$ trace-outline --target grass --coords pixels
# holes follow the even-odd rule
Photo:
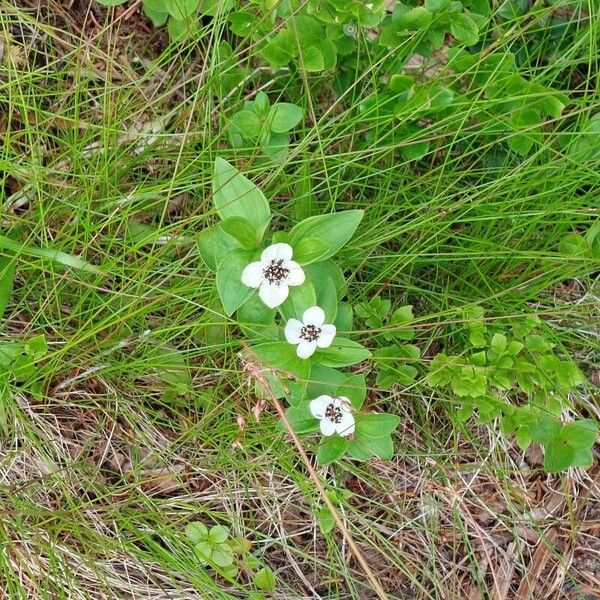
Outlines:
[[[481,304],[493,322],[538,313],[549,338],[593,375],[598,362],[598,260],[564,257],[557,247],[566,234],[587,230],[598,216],[598,161],[575,161],[561,147],[598,107],[598,7],[590,1],[586,18],[568,38],[548,39],[544,17],[555,9],[547,6],[515,19],[493,50],[523,52],[522,76],[568,92],[571,104],[527,157],[514,156],[491,130],[492,118],[473,125],[470,114],[493,114],[495,102],[482,96],[445,119],[423,124],[419,136],[439,143],[437,153],[418,163],[403,160],[389,127],[385,122],[371,140],[357,107],[371,85],[386,73],[380,57],[367,55],[344,94],[335,94],[329,76],[279,77],[251,62],[257,50],[250,41],[240,42],[229,65],[220,64],[216,49],[225,19],[208,19],[188,43],[170,47],[161,33],[144,34],[133,11],[114,13],[77,1],[71,13],[65,2],[14,0],[0,9],[0,115],[3,233],[21,244],[16,283],[0,333],[4,341],[46,334],[51,350],[37,378],[45,385],[41,399],[20,390],[3,398],[5,419],[0,449],[0,587],[5,598],[248,598],[248,574],[229,582],[200,567],[182,532],[190,520],[220,523],[252,542],[252,553],[277,573],[277,598],[375,598],[339,532],[321,534],[315,517],[320,499],[292,443],[275,429],[276,413],[256,400],[239,358],[240,335],[218,308],[211,275],[196,254],[195,235],[216,220],[209,192],[215,156],[231,159],[265,191],[273,206],[275,229],[289,228],[310,201],[320,212],[364,207],[366,216],[346,253],[348,296],[354,304],[382,293],[396,305],[412,303],[425,365],[442,346],[461,351],[461,308]],[[524,455],[494,428],[454,420],[452,399],[433,395],[422,381],[383,394],[368,376],[370,404],[401,416],[394,461],[351,462],[318,469],[327,489],[352,492],[338,503],[340,515],[391,598],[578,598],[598,592],[598,466],[557,476],[544,475],[534,450]],[[242,100],[260,90],[302,105],[307,116],[287,159],[273,166],[256,161],[255,149],[230,150],[226,125]],[[177,348],[189,366],[191,381],[186,397],[173,397],[158,346]],[[66,268],[34,251],[49,248],[90,260],[103,274]],[[214,89],[237,64],[248,67],[250,78],[221,102]],[[597,392],[591,384],[572,398],[579,412],[600,417]],[[376,345],[378,332],[361,330],[358,338]],[[435,80],[448,83],[455,75],[441,69]]]

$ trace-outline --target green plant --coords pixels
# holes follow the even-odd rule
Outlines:
[[[201,521],[194,521],[187,524],[185,528],[185,534],[192,544],[194,552],[204,566],[209,566],[216,570],[223,576],[230,579],[235,579],[242,567],[251,577],[254,587],[262,591],[272,591],[276,585],[276,577],[272,570],[266,566],[257,558],[250,553],[251,543],[244,538],[235,538],[231,537],[229,528],[219,525],[214,525],[209,528]],[[260,592],[249,592],[257,599],[263,597]]]
[[[460,406],[456,414],[459,419],[468,419],[473,413],[477,414],[479,423],[488,423],[500,418],[501,430],[506,435],[514,434],[520,448],[525,449],[533,442],[539,443],[545,450],[544,468],[551,472],[561,471],[571,466],[590,467],[593,461],[591,448],[595,441],[599,425],[591,419],[564,422],[560,419],[573,407],[568,394],[586,380],[571,359],[561,359],[556,354],[553,346],[539,331],[540,319],[530,316],[520,320],[511,326],[487,325],[481,307],[472,307],[464,311],[468,332],[468,347],[463,355],[437,354],[431,362],[427,382],[434,388],[449,388],[454,394]]]
[[[303,115],[302,108],[294,104],[283,102],[278,102],[271,105],[268,96],[263,92],[259,92],[253,101],[245,101],[243,109],[234,114],[229,125],[230,140],[233,146],[241,148],[248,147],[261,149],[264,155],[272,159],[281,160],[287,155],[290,141],[290,132],[301,122]]]
[[[222,222],[202,232],[198,241],[200,253],[207,266],[216,272],[217,291],[228,316],[237,315],[237,321],[246,335],[262,342],[251,347],[251,360],[258,360],[257,393],[269,397],[269,392],[287,399],[290,405],[285,416],[298,434],[311,434],[320,431],[323,436],[316,455],[321,464],[331,463],[346,454],[364,460],[372,456],[388,459],[394,454],[391,435],[400,421],[393,415],[361,411],[366,393],[366,383],[363,375],[343,373],[340,368],[356,364],[370,357],[371,353],[357,341],[337,335],[340,330],[349,333],[352,325],[352,311],[339,299],[344,292],[345,279],[340,269],[331,259],[351,238],[362,217],[362,211],[353,210],[310,217],[296,224],[289,232],[276,232],[266,247],[263,240],[271,218],[270,207],[262,192],[225,160],[218,158],[215,163],[213,201]],[[276,309],[287,322],[284,331],[285,341],[280,340],[281,332],[275,324]]]

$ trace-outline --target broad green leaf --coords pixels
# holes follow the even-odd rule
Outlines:
[[[310,280],[307,278],[304,283],[299,286],[290,286],[288,297],[279,308],[282,315],[286,320],[293,318],[299,319],[304,312],[309,308],[316,305],[316,296],[315,291]]]
[[[306,265],[319,260],[327,251],[327,246],[325,242],[316,237],[308,237],[300,240],[299,241],[294,248],[294,258],[300,265]]]
[[[530,428],[526,426],[520,426],[517,430],[515,434],[515,440],[518,446],[521,450],[525,450],[529,447],[532,442],[532,437]]]
[[[452,0],[425,0],[424,5],[427,10],[434,12],[441,12],[446,10],[450,7]]]
[[[104,274],[99,268],[76,256],[56,250],[27,246],[15,241],[8,237],[0,234],[0,249],[10,250],[15,253],[16,257],[23,255],[46,259],[50,260],[64,266],[100,275]]]
[[[331,278],[328,278],[325,285],[321,288],[316,296],[316,300],[315,304],[321,307],[325,314],[326,323],[334,323],[337,315],[338,303],[337,293],[334,282]]]
[[[329,348],[321,349],[317,349],[317,357],[320,363],[326,366],[335,367],[342,367],[355,364],[367,359],[371,356],[371,352],[359,343],[346,338],[336,337]]]
[[[218,157],[215,161],[213,185],[213,195],[215,206],[219,215],[223,220],[232,217],[241,217],[246,219],[254,228],[257,232],[261,232],[268,223],[271,216],[269,205],[265,197],[258,187],[235,169],[232,165],[222,158]]]
[[[343,456],[348,446],[348,442],[347,438],[335,434],[331,436],[323,438],[317,452],[317,460],[320,465],[324,465],[333,462]]]
[[[398,426],[400,422],[400,418],[395,415],[384,413],[364,413],[356,416],[356,430],[361,436],[372,437],[379,437],[388,435],[394,431]]]
[[[334,322],[338,332],[343,333],[347,332],[351,332],[353,323],[353,311],[352,306],[346,302],[342,302],[338,304],[336,320]]]
[[[310,361],[298,358],[295,346],[286,342],[280,341],[278,342],[266,342],[252,347],[251,350],[255,354],[261,365],[278,370],[284,373],[290,373],[296,376],[302,381],[308,381],[310,374]]]
[[[326,506],[322,506],[319,510],[317,514],[317,519],[320,529],[323,534],[326,534],[333,530],[335,526],[335,520],[330,510]]]
[[[276,584],[276,579],[275,575],[271,569],[267,567],[263,567],[255,573],[253,580],[254,585],[259,589],[265,591],[274,591]]]
[[[235,239],[224,232],[219,225],[214,225],[203,230],[198,234],[197,241],[198,250],[203,261],[210,270],[216,271],[218,266],[229,253],[238,248],[238,244]]]
[[[345,291],[345,285],[346,283],[344,275],[340,267],[332,260],[325,260],[327,261],[318,262],[303,266],[306,276],[312,282],[318,297],[322,294],[324,289],[328,284],[329,280],[333,281],[336,289],[339,293]],[[295,254],[293,259],[297,260]]]
[[[571,233],[563,237],[558,244],[559,252],[565,256],[572,257],[592,257],[591,247],[585,237],[577,233]]]
[[[363,217],[364,211],[360,210],[350,210],[341,212],[327,214],[308,218],[294,226],[290,232],[291,245],[294,247],[306,238],[318,238],[324,243],[326,248],[321,255],[310,262],[322,261],[337,253],[351,238]]]
[[[544,464],[544,469],[551,473],[555,473],[560,472],[568,468],[572,463],[575,457],[575,449],[558,437],[553,439],[545,445]]]
[[[598,432],[598,424],[590,419],[569,422],[563,426],[560,433],[560,437],[576,450],[586,450],[590,448],[594,445]]]
[[[228,544],[219,544],[213,548],[212,553],[210,557],[211,561],[218,566],[224,568],[229,566],[233,564],[234,558],[233,551]]]
[[[165,3],[165,7],[171,16],[178,21],[183,21],[192,15],[198,8],[200,0],[171,0]]]
[[[260,240],[257,240],[257,234],[250,223],[244,217],[237,217],[233,216],[223,220],[220,224],[221,229],[226,233],[232,237],[235,238],[242,248],[249,250],[256,248]]]
[[[479,29],[477,23],[469,13],[460,13],[451,13],[451,21],[450,30],[453,36],[460,42],[470,46],[478,42],[478,33]]]
[[[346,452],[351,456],[360,460],[367,460],[375,455],[382,460],[389,460],[392,458],[394,451],[392,438],[389,434],[384,436],[372,437],[362,434],[357,431],[353,439],[348,445]]]
[[[170,39],[175,42],[182,41],[196,29],[198,21],[191,17],[184,20],[179,20],[172,16],[170,16],[168,20],[167,27]]]
[[[164,25],[169,17],[169,13],[167,9],[165,0],[143,0],[143,8],[144,12],[152,21],[154,26],[157,27]]]
[[[302,50],[302,66],[309,72],[317,72],[325,70],[325,61],[321,50],[315,46],[311,46]]]
[[[350,375],[346,375],[343,381],[339,383],[333,395],[337,397],[344,396],[350,400],[354,409],[359,410],[363,405],[366,395],[366,384],[365,377],[360,374],[352,374]]]
[[[4,315],[13,290],[13,285],[16,272],[15,259],[12,257],[0,256],[0,319]]]
[[[233,131],[240,133],[245,139],[254,140],[258,138],[262,131],[262,124],[257,115],[253,112],[245,110],[241,110],[232,117],[230,125]]]
[[[244,269],[253,259],[253,253],[241,249],[237,249],[226,255],[217,268],[216,275],[217,290],[225,311],[228,316],[232,316],[235,311],[252,296],[257,291],[244,285],[241,280],[241,276]]]
[[[292,406],[286,410],[286,416],[294,432],[298,434],[316,433],[319,429],[319,421],[315,418],[303,407],[296,407]],[[277,427],[280,431],[285,431],[284,423],[280,421]]]
[[[194,543],[197,543],[208,540],[208,530],[206,526],[200,522],[196,521],[187,524],[185,528],[185,532],[188,538]]]
[[[210,530],[208,536],[209,540],[214,544],[224,543],[228,539],[229,535],[229,531],[226,527],[219,525],[214,525]]]
[[[302,108],[294,104],[288,103],[277,103],[271,107],[267,121],[268,124],[273,132],[280,133],[285,133],[295,128],[301,120],[303,115]]]

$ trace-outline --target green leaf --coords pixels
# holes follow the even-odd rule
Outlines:
[[[274,591],[276,584],[276,579],[275,575],[271,569],[267,567],[263,567],[255,573],[253,580],[254,585],[259,589],[265,591]]]
[[[214,225],[203,230],[198,234],[197,241],[198,250],[203,261],[210,270],[216,271],[218,266],[229,253],[238,248],[238,244],[235,239],[224,232],[218,225]]]
[[[183,21],[194,14],[199,5],[199,0],[171,0],[165,3],[165,7],[171,16],[178,21]]]
[[[450,30],[453,36],[460,42],[470,46],[477,43],[479,28],[474,19],[467,13],[451,13],[451,21]]]
[[[279,308],[282,315],[285,319],[296,318],[309,308],[316,305],[316,296],[315,291],[309,279],[306,279],[304,283],[299,286],[290,286],[288,297]]]
[[[235,311],[251,297],[255,290],[244,285],[241,280],[241,276],[244,269],[253,259],[253,254],[240,248],[229,253],[222,261],[219,265],[216,272],[216,280],[217,290],[225,311],[228,316],[232,316]]]
[[[104,6],[111,7],[120,5],[125,3],[128,0],[97,0],[98,3]]]
[[[342,367],[352,365],[360,362],[370,357],[372,353],[359,343],[346,338],[336,337],[329,348],[321,349],[316,350],[319,361],[325,366],[336,367]]]
[[[559,243],[558,247],[561,254],[570,257],[591,257],[592,254],[590,245],[586,239],[581,235],[577,233],[571,233],[563,237]]]
[[[0,234],[0,249],[9,250],[15,253],[16,257],[23,255],[46,259],[53,261],[63,266],[80,270],[91,273],[103,275],[104,273],[99,268],[76,256],[56,250],[27,246],[15,241],[8,237]]]
[[[179,20],[172,16],[170,16],[168,20],[167,27],[170,39],[176,42],[181,41],[194,31],[197,25],[197,21],[190,18],[183,20]]]
[[[252,347],[252,350],[262,365],[268,367],[280,370],[285,373],[290,373],[296,375],[300,380],[307,381],[310,375],[310,361],[298,358],[296,351],[296,347],[286,342],[280,341],[276,342],[267,342]]]
[[[300,240],[294,248],[294,258],[300,265],[306,265],[321,260],[321,257],[326,254],[328,248],[325,242],[316,237],[307,237]]]
[[[307,412],[306,407],[296,407],[292,406],[286,410],[286,416],[295,433],[300,434],[316,433],[319,429],[319,421]],[[285,431],[285,427],[281,421],[277,428],[280,430]]]
[[[365,377],[360,374],[353,374],[351,375],[346,375],[342,382],[338,383],[333,396],[337,397],[344,396],[349,399],[354,409],[359,410],[363,405],[366,395],[366,384]]]
[[[356,430],[358,435],[369,437],[379,437],[388,435],[397,429],[401,419],[395,415],[384,413],[364,413],[356,416]]]
[[[254,575],[253,582],[256,587],[261,590],[266,591],[274,591],[276,584],[276,579],[275,575],[271,569],[267,567],[263,567]]]
[[[594,445],[598,432],[598,424],[590,419],[571,422],[564,425],[561,430],[560,435],[561,439],[577,450],[588,450]]]
[[[518,446],[521,450],[525,450],[529,447],[532,442],[532,437],[530,428],[525,426],[520,426],[517,430],[515,434],[515,440]]]
[[[221,229],[226,233],[237,240],[238,242],[244,249],[249,250],[255,249],[260,241],[257,238],[256,232],[251,225],[245,218],[234,216],[223,220],[220,225]]]
[[[245,139],[254,140],[258,138],[262,131],[262,124],[257,115],[253,112],[245,110],[241,110],[232,117],[230,125],[233,130],[241,134]]]
[[[551,473],[556,473],[567,469],[572,463],[575,457],[575,449],[559,438],[555,438],[545,445],[544,466],[545,470]]]
[[[16,273],[15,259],[12,257],[0,256],[0,319],[4,315],[12,293],[14,280]]]
[[[329,323],[333,323],[336,319],[339,303],[338,303],[336,287],[332,279],[328,278],[325,285],[319,291],[317,295],[315,304],[323,309],[325,316],[325,322]]]
[[[336,524],[335,520],[332,513],[326,506],[322,506],[319,510],[317,514],[317,519],[320,529],[323,534],[326,534],[333,530]]]
[[[347,449],[347,453],[354,458],[361,460],[367,460],[373,456],[379,457],[382,460],[390,460],[393,456],[394,450],[392,438],[389,434],[384,436],[376,437],[372,437],[356,432],[354,438],[349,444]]]
[[[319,464],[322,465],[328,464],[338,459],[343,456],[348,446],[348,442],[347,438],[335,434],[324,438],[319,446],[317,453],[317,459]]]
[[[208,536],[209,540],[214,544],[218,544],[223,543],[228,539],[229,535],[229,529],[221,525],[214,525],[210,530]]]
[[[403,157],[408,161],[419,160],[425,156],[429,151],[429,142],[425,141],[418,142],[408,143],[400,146],[400,151]]]
[[[194,543],[197,543],[208,540],[208,530],[206,526],[200,522],[196,521],[188,524],[185,528],[185,532],[187,537]]]
[[[325,70],[325,63],[323,55],[320,49],[315,46],[311,46],[303,50],[302,55],[302,66],[309,72],[317,72]]]
[[[452,0],[425,0],[424,5],[427,10],[434,12],[441,12],[447,10],[450,6]]]
[[[246,219],[254,228],[258,232],[262,232],[268,223],[271,217],[269,205],[265,197],[258,187],[235,169],[232,165],[222,158],[218,157],[215,161],[213,185],[213,195],[215,206],[220,217],[224,220],[230,217],[241,217]]]
[[[278,133],[285,133],[295,128],[302,119],[303,115],[303,111],[302,108],[294,104],[288,103],[277,103],[271,107],[267,121],[272,131]]]
[[[150,6],[148,6],[147,0],[143,0],[143,10],[145,14],[152,22],[155,27],[159,27],[165,24],[169,18],[169,14],[166,10],[162,11],[155,10]]]
[[[215,548],[214,546],[210,559],[218,566],[224,568],[229,566],[233,564],[234,558],[233,552],[231,548],[228,544],[218,544]]]
[[[312,261],[318,260],[323,261],[338,252],[350,239],[356,230],[364,214],[363,210],[350,210],[341,212],[311,217],[295,225],[290,232],[291,245],[295,248],[304,238],[319,238],[325,246],[323,253]]]

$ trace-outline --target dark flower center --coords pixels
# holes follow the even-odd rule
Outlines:
[[[289,269],[283,267],[283,259],[273,259],[267,267],[263,271],[264,278],[271,284],[279,284],[285,279],[286,279],[289,273]]]
[[[338,424],[341,422],[343,413],[340,407],[336,407],[332,402],[326,407],[325,414],[325,418],[329,419],[333,423]]]
[[[304,340],[311,342],[317,340],[322,330],[313,325],[304,325],[300,331],[299,337]]]

